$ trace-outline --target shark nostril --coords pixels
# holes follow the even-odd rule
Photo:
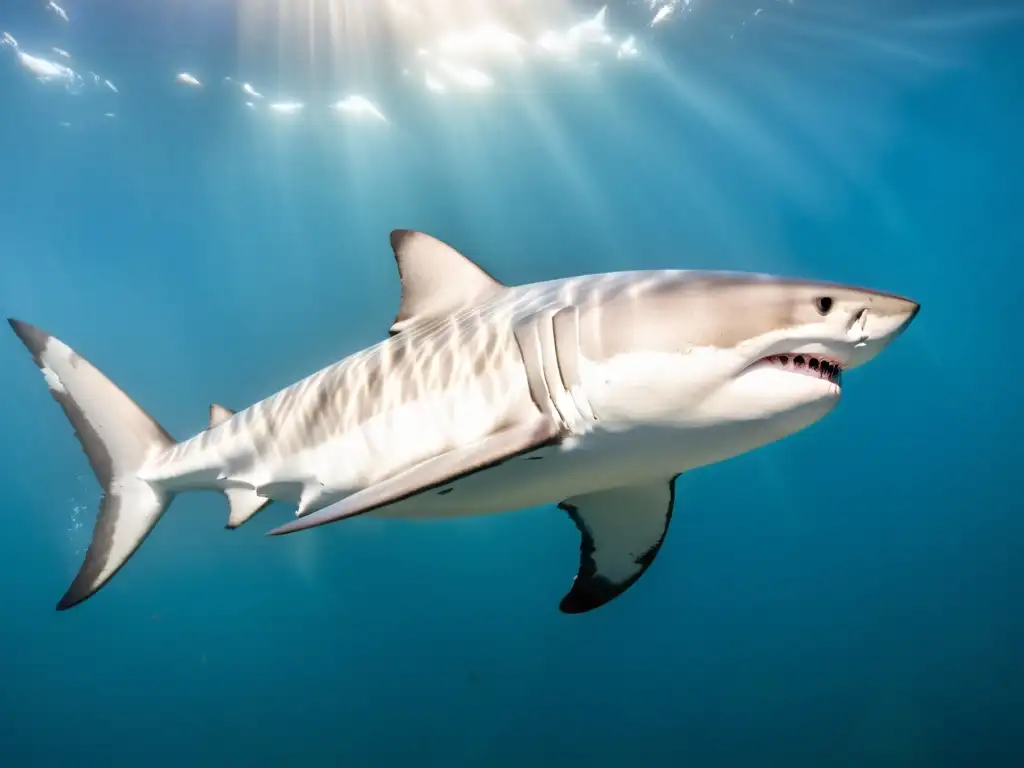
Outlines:
[[[867,318],[867,308],[861,308],[851,316],[847,330],[851,330],[859,324],[863,333],[865,329]]]

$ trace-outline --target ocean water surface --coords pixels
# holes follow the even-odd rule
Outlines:
[[[238,531],[225,531],[226,503],[215,493],[181,496],[132,560],[96,597],[66,613],[53,609],[82,562],[100,491],[64,417],[14,334],[0,340],[0,766],[708,766],[1024,766],[1024,460],[1019,341],[1024,255],[1024,8],[1012,0],[683,0],[597,3],[562,0],[208,0],[5,0],[0,22],[0,311],[48,329],[93,362],[179,439],[203,429],[211,401],[239,409],[384,336],[399,304],[389,231],[418,228],[449,241],[507,284],[633,268],[737,269],[847,282],[913,296],[924,308],[910,330],[871,364],[847,375],[839,409],[804,433],[680,478],[672,527],[652,569],[625,595],[590,615],[565,616],[557,608],[578,567],[579,534],[554,506],[430,524],[361,518],[284,538],[263,535],[294,514],[276,503]]]

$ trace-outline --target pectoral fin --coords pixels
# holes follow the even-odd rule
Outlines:
[[[581,534],[580,560],[579,569],[572,588],[561,601],[560,611],[573,614],[588,612],[609,602],[623,593],[641,577],[657,555],[668,529],[673,507],[675,478],[646,484],[624,487],[568,498],[557,506],[567,512]]]
[[[483,470],[517,455],[534,450],[557,439],[560,434],[557,422],[539,415],[535,421],[505,429],[473,444],[455,449],[425,461],[313,513],[270,531],[268,535],[280,535],[310,528],[365,513],[415,495],[429,489]]]

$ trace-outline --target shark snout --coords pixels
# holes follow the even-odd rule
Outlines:
[[[853,351],[847,367],[853,368],[868,362],[906,331],[920,311],[920,304],[912,299],[894,295],[873,294],[869,296],[862,307],[852,315],[848,331],[848,340],[853,344]]]

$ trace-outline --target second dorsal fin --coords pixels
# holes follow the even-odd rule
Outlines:
[[[225,421],[234,415],[234,411],[219,404],[213,403],[210,408],[208,429],[212,428]]]
[[[424,320],[447,316],[457,311],[485,302],[505,287],[470,259],[442,241],[424,233],[411,230],[396,230],[391,233],[391,241],[401,281],[401,305],[390,332],[393,336],[408,327]]]

